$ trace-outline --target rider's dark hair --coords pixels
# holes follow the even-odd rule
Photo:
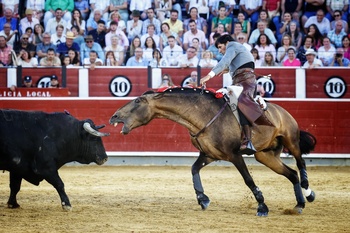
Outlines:
[[[215,43],[215,45],[218,49],[218,45],[221,44],[225,44],[230,41],[234,41],[234,40],[231,35],[227,34],[226,34],[222,36],[217,39]]]

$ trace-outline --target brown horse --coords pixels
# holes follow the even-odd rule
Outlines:
[[[116,111],[110,120],[110,124],[123,123],[121,134],[127,134],[133,129],[147,124],[155,118],[165,118],[178,123],[188,129],[194,146],[201,152],[192,167],[193,182],[198,202],[204,211],[209,205],[210,200],[204,193],[199,173],[203,167],[214,161],[221,160],[232,162],[243,177],[246,184],[253,193],[258,203],[257,216],[268,216],[268,210],[262,193],[255,184],[239,151],[241,140],[241,133],[240,124],[234,116],[231,109],[223,98],[216,98],[215,94],[207,90],[184,88],[175,88],[160,92],[147,92]],[[300,130],[296,121],[286,110],[276,104],[268,103],[268,109],[265,114],[275,127],[260,125],[253,125],[253,143],[257,151],[255,155],[256,160],[278,173],[284,176],[292,182],[297,202],[295,209],[300,214],[305,206],[305,200],[301,189],[305,189],[305,195],[308,201],[312,202],[315,198],[315,194],[309,187],[306,166],[301,154],[309,153],[313,150],[316,143],[316,138],[309,133]],[[299,180],[298,173],[286,165],[281,161],[280,154],[285,147],[295,159],[300,172],[301,182]]]

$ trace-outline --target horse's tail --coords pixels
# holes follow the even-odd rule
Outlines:
[[[300,130],[300,138],[299,147],[302,155],[303,154],[308,154],[315,149],[315,148],[317,141],[315,136],[308,132]]]

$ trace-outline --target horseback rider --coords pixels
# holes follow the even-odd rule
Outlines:
[[[238,100],[238,110],[241,126],[242,124],[242,140],[240,148],[240,153],[249,155],[255,153],[256,151],[251,141],[251,126],[262,114],[262,110],[259,105],[254,102],[254,100],[256,89],[256,77],[254,73],[254,59],[251,53],[241,44],[237,42],[229,35],[223,35],[217,39],[215,45],[218,49],[220,53],[224,54],[223,58],[220,61],[209,73],[199,81],[203,85],[209,80],[217,75],[229,72],[233,81],[233,85],[239,85],[243,87],[243,91]]]

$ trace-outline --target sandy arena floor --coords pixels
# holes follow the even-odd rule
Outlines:
[[[0,177],[0,232],[20,232],[49,233],[60,232],[78,233],[99,232],[109,233],[122,232],[208,232],[212,233],[233,232],[305,232],[310,233],[329,232],[350,232],[349,220],[350,216],[350,167],[308,167],[309,181],[312,189],[316,192],[316,200],[312,203],[307,203],[302,215],[287,214],[288,210],[293,208],[296,203],[291,183],[283,177],[276,174],[265,167],[249,166],[250,172],[263,193],[270,212],[268,217],[255,217],[257,204],[250,191],[245,185],[239,173],[234,167],[214,166],[208,166],[201,171],[202,182],[206,193],[212,201],[207,211],[202,211],[195,198],[195,194],[192,185],[190,167],[127,167],[93,166],[72,166],[60,168],[60,174],[63,180],[73,208],[72,212],[64,212],[60,206],[60,202],[57,192],[47,182],[43,182],[37,187],[23,181],[22,188],[18,195],[19,209],[7,209],[6,204],[9,195],[8,172],[2,173]]]

